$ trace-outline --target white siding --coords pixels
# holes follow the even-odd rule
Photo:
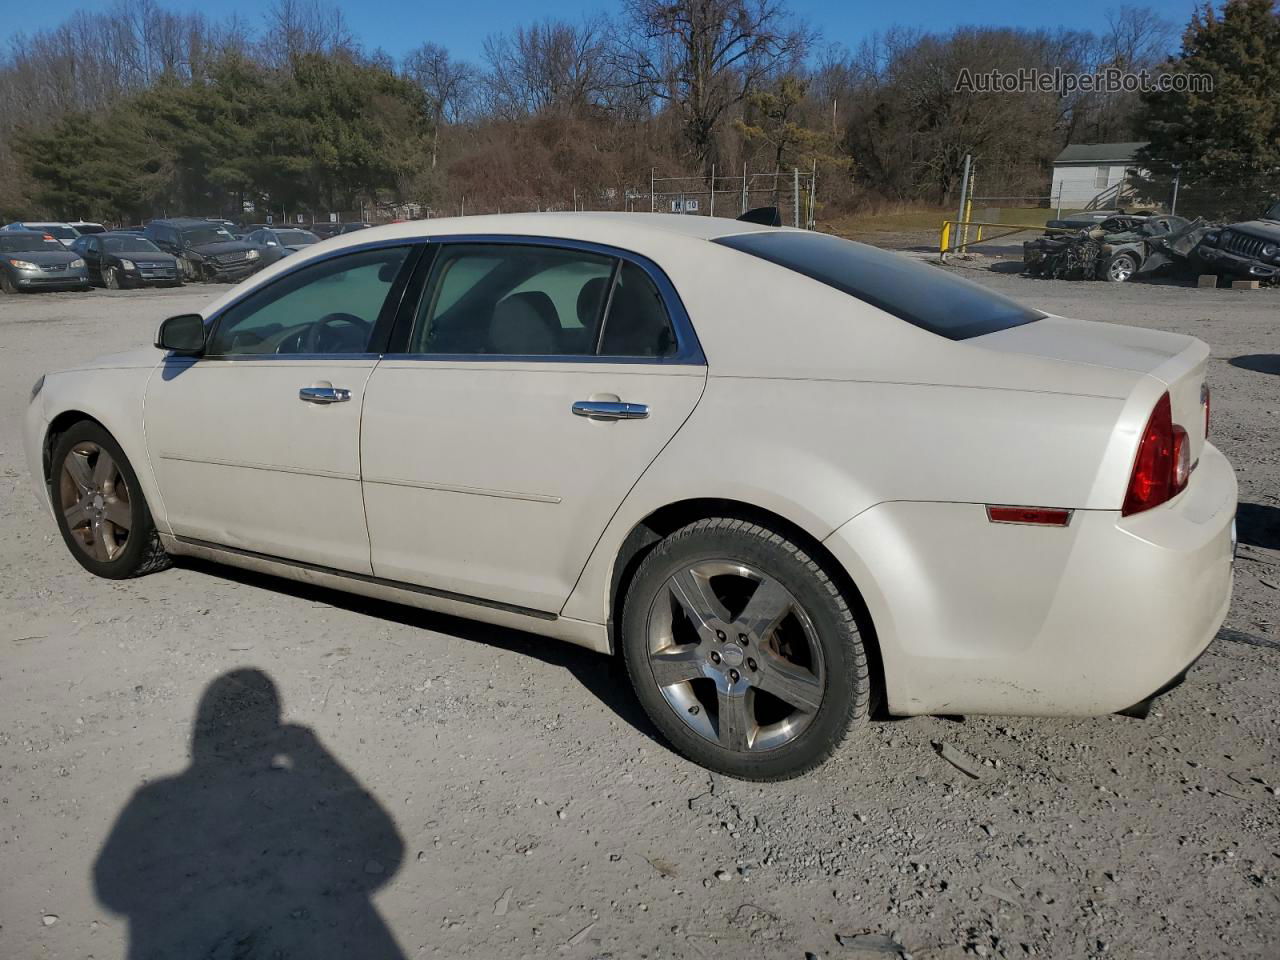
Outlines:
[[[1096,185],[1104,182],[1109,188],[1122,180],[1126,166],[1122,164],[1054,164],[1051,192],[1051,204],[1057,206],[1060,195],[1063,208],[1081,208],[1105,188]]]

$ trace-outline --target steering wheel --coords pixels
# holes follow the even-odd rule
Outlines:
[[[364,335],[366,342],[371,324],[352,314],[343,312],[336,312],[324,316],[310,326],[303,338],[300,352],[309,353],[346,352],[360,352],[360,347],[353,351],[340,349],[343,345],[344,334],[349,335],[349,331],[341,330],[343,324]]]

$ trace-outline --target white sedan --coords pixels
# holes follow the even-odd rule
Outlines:
[[[784,779],[819,765],[870,713],[1089,715],[1137,711],[1181,676],[1212,639],[1230,603],[1237,489],[1232,467],[1208,440],[1207,345],[1187,336],[1048,316],[928,264],[817,233],[718,219],[658,215],[541,214],[410,222],[343,236],[310,247],[240,284],[203,313],[166,319],[152,348],[104,358],[40,378],[25,419],[31,470],[73,556],[93,574],[122,579],[191,555],[529,631],[624,657],[641,704],[675,748],[699,763],[739,778]]]

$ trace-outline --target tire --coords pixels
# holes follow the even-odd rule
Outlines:
[[[188,258],[184,256],[179,256],[178,262],[181,273],[184,280],[190,282],[198,281],[199,277],[196,265]]]
[[[0,289],[6,294],[15,294],[19,292],[18,287],[14,284],[12,279],[8,274],[6,270],[0,270]]]
[[[121,289],[121,283],[119,274],[117,269],[111,265],[102,269],[103,286],[113,291]]]
[[[58,527],[71,554],[89,572],[108,579],[125,579],[164,569],[172,563],[163,548],[133,468],[114,438],[97,423],[81,420],[57,439],[51,458],[52,468],[51,496]]]
[[[1105,263],[1101,272],[1102,277],[1109,282],[1127,282],[1136,274],[1139,266],[1138,260],[1134,254],[1127,252],[1121,252],[1111,256]]]
[[[679,529],[657,545],[642,562],[626,592],[621,617],[621,648],[633,687],[648,716],[677,751],[694,762],[730,777],[761,781],[790,779],[817,767],[836,751],[855,722],[864,723],[870,711],[871,689],[868,660],[849,600],[821,564],[784,536],[749,521],[725,517],[705,519]]]

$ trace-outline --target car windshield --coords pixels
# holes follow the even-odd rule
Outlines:
[[[280,230],[275,232],[277,237],[282,244],[289,246],[307,245],[319,242],[319,237],[309,231],[303,230]]]
[[[196,227],[184,228],[181,232],[183,240],[190,244],[202,244],[235,240],[231,233],[222,227],[211,225],[207,227]]]
[[[31,226],[32,231],[51,235],[61,240],[72,240],[80,234],[74,229],[68,226],[51,224],[47,225],[40,224]]]
[[[721,238],[715,242],[780,265],[834,288],[923,329],[955,341],[984,335],[1041,319],[1046,315],[972,282],[903,255],[816,232],[760,232]]]
[[[57,239],[40,233],[0,233],[0,252],[11,253],[49,251],[61,251],[65,249]]]
[[[139,236],[107,236],[102,238],[101,242],[105,251],[111,253],[159,253],[159,249],[151,241]]]

